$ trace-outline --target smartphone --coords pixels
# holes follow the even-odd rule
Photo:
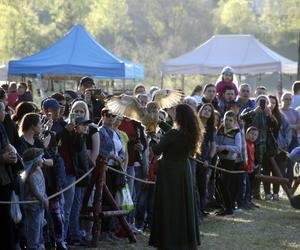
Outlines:
[[[264,110],[266,105],[266,100],[265,99],[261,99],[259,105],[262,110]]]
[[[75,113],[71,113],[70,116],[70,123],[75,124],[76,113],[75,115]]]

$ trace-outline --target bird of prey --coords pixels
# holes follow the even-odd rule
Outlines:
[[[155,133],[159,119],[159,109],[170,108],[178,104],[182,101],[183,95],[181,91],[177,90],[161,89],[163,90],[158,90],[153,93],[153,97],[151,101],[147,103],[146,107],[144,107],[140,104],[139,100],[135,97],[124,94],[118,96],[114,96],[107,101],[106,105],[109,110],[114,114],[124,116],[129,118],[140,122],[146,129],[146,133]]]

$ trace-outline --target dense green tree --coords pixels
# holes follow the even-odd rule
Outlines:
[[[101,44],[115,54],[145,64],[146,80],[149,84],[158,84],[160,80],[159,68],[162,61],[176,57],[193,49],[216,33],[252,33],[265,43],[275,49],[284,47],[290,50],[296,46],[300,24],[300,0],[188,0],[184,1],[180,0],[100,0],[42,0],[0,0],[0,63],[4,63],[13,58],[17,58],[29,55],[47,47],[62,37],[74,24],[79,23],[83,24]],[[171,81],[177,81],[173,77]]]

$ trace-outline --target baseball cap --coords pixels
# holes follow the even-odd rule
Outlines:
[[[60,109],[61,107],[59,103],[56,99],[52,98],[47,98],[49,99],[44,100],[42,104],[43,109],[47,109],[46,110],[50,108],[55,109]]]
[[[80,86],[85,85],[95,85],[95,84],[93,79],[87,76],[86,76],[82,78],[81,78],[80,82]]]

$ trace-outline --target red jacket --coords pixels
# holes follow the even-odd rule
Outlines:
[[[252,172],[254,167],[255,159],[255,148],[254,143],[248,140],[246,140],[247,153],[248,159],[247,165],[245,167],[245,171],[250,172]]]

